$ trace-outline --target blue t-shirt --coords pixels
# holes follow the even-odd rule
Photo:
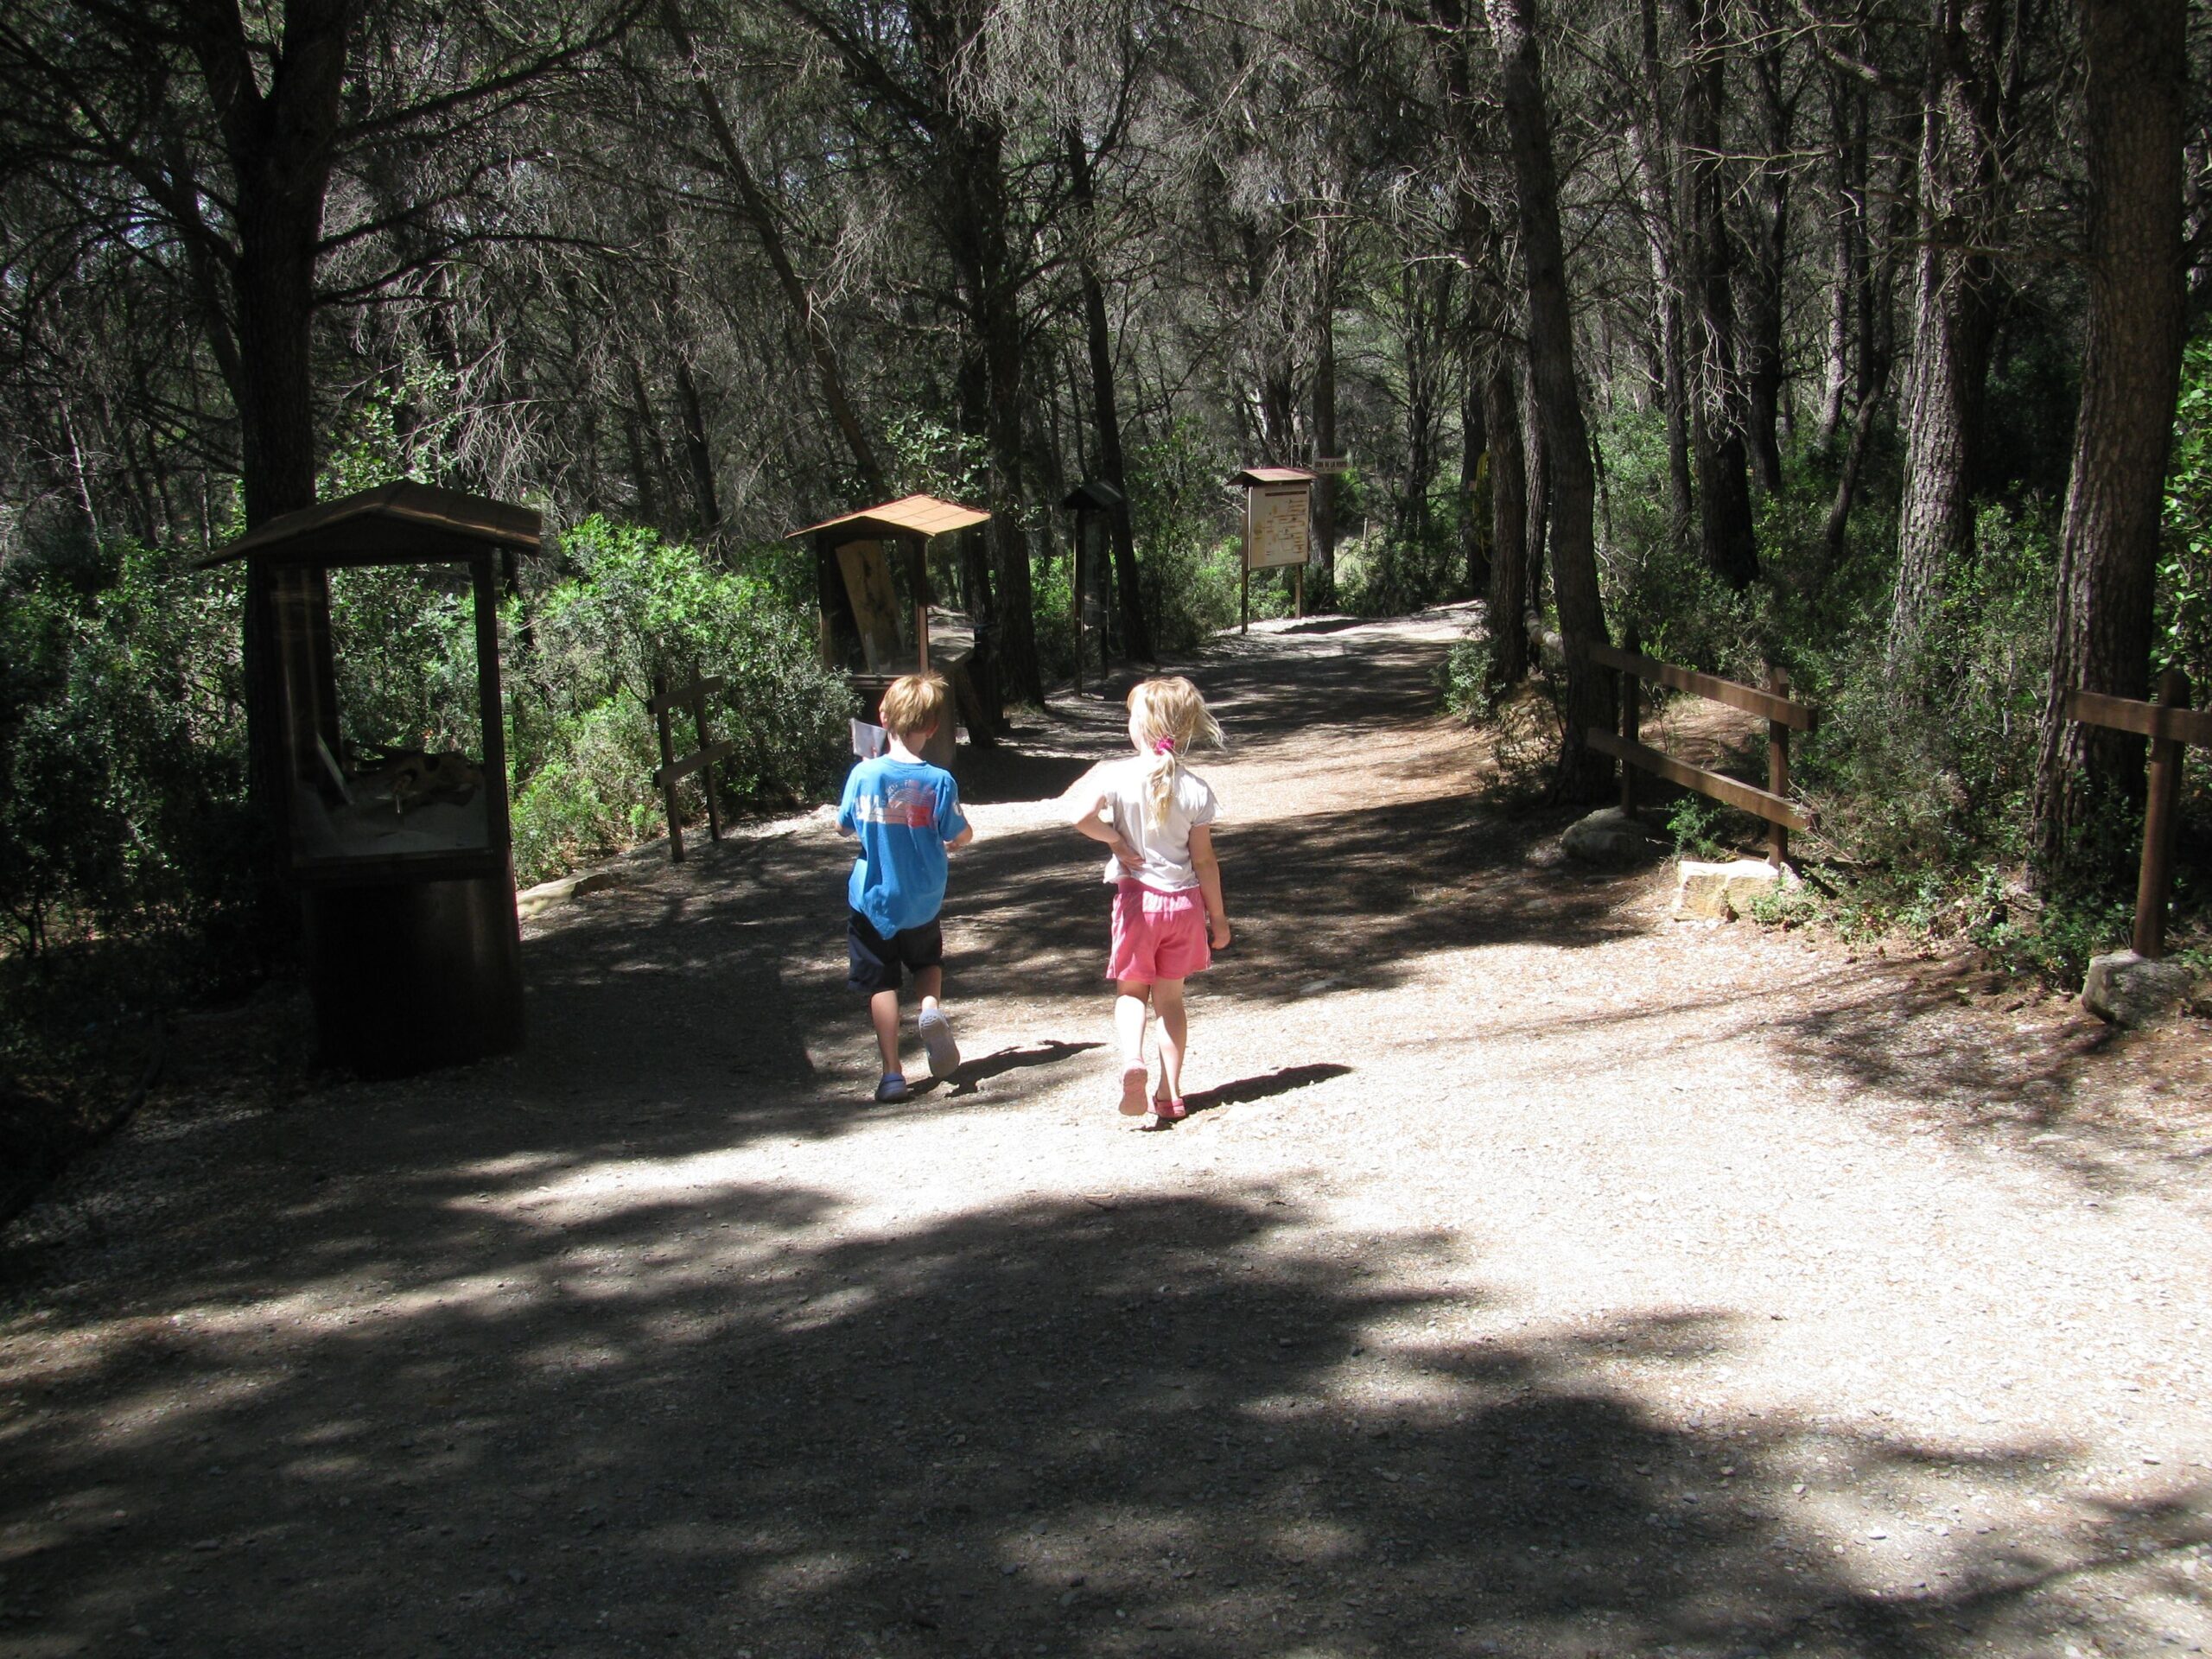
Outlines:
[[[947,880],[946,844],[968,827],[958,808],[957,783],[950,773],[938,766],[887,755],[865,760],[854,766],[846,781],[838,814],[839,828],[857,834],[861,847],[849,881],[849,903],[883,937],[934,920],[941,907]]]

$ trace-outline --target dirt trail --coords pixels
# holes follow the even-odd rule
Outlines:
[[[9,1235],[0,1265],[0,1654],[948,1656],[2152,1654],[2212,1643],[2211,1117],[2204,1097],[2160,1099],[2202,1051],[2202,1032],[2096,1051],[2060,1005],[1776,934],[1669,925],[1661,871],[1590,879],[1543,856],[1558,828],[1488,818],[1470,791],[1471,746],[1431,712],[1450,615],[1389,625],[1312,624],[1224,642],[1196,667],[1236,746],[1212,767],[1237,945],[1193,994],[1192,1119],[1147,1135],[1112,1112],[1103,897],[1087,845],[1048,823],[1040,801],[1120,740],[1118,709],[1069,702],[969,779],[979,840],[954,868],[949,998],[971,1067],[960,1087],[878,1108],[865,1023],[842,987],[841,845],[819,817],[773,827],[545,917],[526,940],[531,1042],[524,1056],[401,1085],[320,1084],[281,1108],[224,1098],[213,1020],[140,1122]]]

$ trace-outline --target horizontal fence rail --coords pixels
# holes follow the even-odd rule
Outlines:
[[[1789,697],[1786,676],[1779,669],[1771,671],[1764,689],[1721,678],[1641,655],[1634,629],[1629,631],[1624,649],[1596,642],[1586,647],[1590,660],[1620,675],[1619,731],[1588,728],[1585,738],[1591,747],[1621,761],[1621,807],[1628,814],[1637,810],[1635,772],[1639,769],[1761,818],[1770,825],[1770,857],[1777,867],[1787,858],[1789,831],[1813,828],[1813,815],[1789,798],[1789,735],[1792,730],[1810,732],[1817,728],[1818,710]],[[1642,698],[1638,683],[1644,679],[1764,717],[1769,722],[1769,780],[1765,790],[1679,760],[1640,741]]]
[[[734,741],[712,740],[706,712],[706,698],[724,690],[726,680],[719,676],[694,680],[671,690],[664,675],[656,674],[647,708],[656,719],[662,765],[652,773],[652,782],[661,790],[669,825],[671,861],[681,861],[685,855],[677,785],[693,772],[702,773],[711,838],[718,842],[721,835],[717,797],[711,766],[735,751]],[[674,751],[671,715],[677,709],[687,709],[692,715],[696,750],[679,758]]]
[[[2164,955],[2164,930],[2185,747],[2212,747],[2212,713],[2190,709],[2190,686],[2185,673],[2171,669],[2160,676],[2156,704],[2077,689],[2067,692],[2063,711],[2070,721],[2150,737],[2145,825],[2132,946],[2137,956],[2154,961]]]

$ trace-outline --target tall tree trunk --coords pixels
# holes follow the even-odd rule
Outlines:
[[[1108,515],[1124,652],[1133,659],[1148,663],[1156,660],[1138,579],[1124,468],[1110,334],[1103,289],[1098,278],[1091,242],[1096,230],[1091,158],[1079,130],[1071,125],[1065,134],[1074,199],[1082,227],[1083,250],[1077,264],[1083,297],[1101,475],[1122,498]]]
[[[1489,525],[1484,486],[1489,442],[1482,392],[1482,344],[1473,341],[1465,354],[1460,400],[1461,440],[1458,516],[1466,589],[1471,599],[1484,596],[1489,586],[1491,565]]]
[[[1993,332],[1991,245],[1996,214],[1999,88],[2006,22],[2003,0],[1932,0],[1918,169],[1920,244],[1916,270],[1914,346],[1904,394],[1905,446],[1904,490],[1899,510],[1898,572],[1886,651],[1893,673],[1916,660],[1943,601],[1952,569],[1971,557],[1974,547],[1973,467]]]
[[[847,395],[826,319],[821,314],[789,257],[774,213],[747,162],[688,30],[678,0],[661,0],[660,17],[689,73],[694,93],[744,214],[775,275],[780,289],[798,323],[814,365],[819,392],[864,484],[879,497],[888,491],[887,478]]]
[[[1853,320],[1861,308],[1861,280],[1867,253],[1866,194],[1868,97],[1855,78],[1839,67],[1828,73],[1834,230],[1830,256],[1830,289],[1821,403],[1818,423],[1818,442],[1824,451],[1833,451],[1841,428],[1853,375]]]
[[[1666,424],[1669,524],[1676,544],[1688,544],[1694,508],[1689,454],[1688,390],[1685,378],[1682,299],[1677,254],[1680,238],[1667,131],[1664,79],[1659,55],[1656,0],[1641,0],[1641,56],[1645,105],[1635,127],[1640,195],[1653,279],[1654,314],[1657,327],[1661,392]]]
[[[704,403],[689,359],[677,352],[673,375],[685,463],[697,522],[702,533],[711,537],[721,527],[721,515]]]
[[[1495,683],[1503,689],[1518,685],[1527,676],[1529,663],[1527,485],[1522,436],[1519,394],[1502,339],[1492,334],[1481,371],[1481,394],[1488,445],[1491,551],[1485,620],[1492,645],[1491,671]]]
[[[1523,518],[1524,596],[1530,620],[1539,618],[1542,610],[1551,518],[1551,486],[1543,417],[1533,374],[1524,349],[1524,372],[1516,378],[1521,398],[1520,425],[1522,439],[1524,483]]]
[[[210,0],[187,27],[188,43],[207,88],[234,180],[238,257],[231,274],[237,324],[232,395],[238,416],[243,503],[247,528],[315,504],[317,453],[312,367],[312,329],[321,225],[341,112],[340,94],[359,0],[285,0],[279,48],[265,60],[248,48],[249,34],[233,3]],[[243,647],[250,797],[276,848],[283,844],[288,764],[280,700],[279,643],[270,630],[275,582],[263,560],[249,557]],[[320,575],[293,586],[310,631],[327,614],[327,585]],[[264,911],[272,923],[282,910],[272,894]],[[268,91],[259,89],[257,63],[269,73]],[[213,331],[219,340],[226,333],[217,318]]]
[[[1335,315],[1338,279],[1337,232],[1325,222],[1316,232],[1316,286],[1313,323],[1315,356],[1312,385],[1312,421],[1314,457],[1338,455],[1338,429]],[[1335,601],[1338,475],[1324,473],[1316,477],[1313,495],[1313,532],[1319,598],[1332,607]]]
[[[1691,43],[1691,60],[1684,79],[1683,125],[1689,156],[1688,272],[1695,345],[1691,424],[1703,560],[1713,572],[1739,591],[1758,575],[1744,418],[1745,398],[1735,361],[1737,324],[1732,294],[1733,245],[1725,214],[1728,185],[1723,169],[1720,121],[1724,93],[1725,41],[1719,0],[1681,0]]]
[[[1783,288],[1789,216],[1794,109],[1784,90],[1781,22],[1761,9],[1760,27],[1764,45],[1751,57],[1767,150],[1758,173],[1760,202],[1751,215],[1753,240],[1745,327],[1748,446],[1753,480],[1763,493],[1774,494],[1783,486],[1778,429],[1784,423]]]
[[[1502,97],[1512,156],[1528,299],[1529,358],[1546,437],[1546,465],[1550,476],[1554,585],[1567,652],[1566,722],[1554,792],[1564,801],[1597,799],[1611,782],[1612,763],[1586,744],[1585,731],[1612,725],[1613,677],[1588,658],[1588,646],[1608,642],[1599,593],[1594,542],[1594,474],[1573,355],[1573,321],[1565,272],[1555,170],[1535,27],[1535,0],[1488,0],[1488,13],[1498,48]]]
[[[2033,868],[2046,884],[2063,885],[2089,873],[2069,868],[2082,833],[2093,815],[2141,792],[2141,740],[2067,720],[2063,700],[2075,687],[2136,699],[2147,695],[2164,485],[2184,340],[2182,142],[2188,104],[2185,0],[2080,0],[2084,51],[2088,226],[2088,297],[2082,393],[2061,543],[2051,679],[2041,731],[2031,821]]]

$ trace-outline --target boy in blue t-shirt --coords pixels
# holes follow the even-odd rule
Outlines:
[[[958,810],[957,783],[949,772],[925,761],[918,754],[950,711],[948,683],[938,674],[901,676],[886,690],[880,706],[891,753],[855,764],[846,781],[836,821],[841,833],[857,835],[861,846],[848,884],[849,987],[867,994],[883,1069],[874,1095],[878,1103],[905,1100],[912,1094],[899,1058],[899,992],[904,969],[912,969],[921,1003],[918,1023],[935,1079],[950,1081],[960,1062],[949,1020],[941,1007],[943,943],[938,918],[946,887],[949,849],[968,844],[974,833]]]

